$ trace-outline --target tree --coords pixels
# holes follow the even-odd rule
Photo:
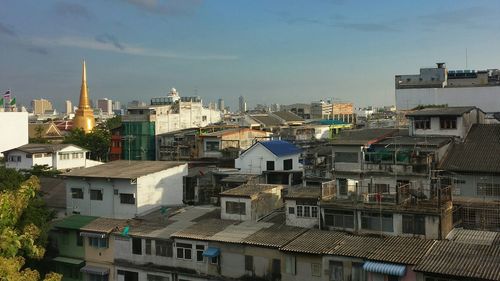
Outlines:
[[[110,131],[119,127],[122,125],[122,119],[120,115],[117,115],[111,118],[107,119],[105,125],[108,130],[110,130]]]
[[[90,159],[101,161],[106,161],[108,158],[109,151],[111,143],[111,135],[109,131],[105,128],[99,127],[95,127],[91,132],[86,134],[82,129],[78,128],[74,129],[67,135],[63,141],[63,143],[72,144],[79,146],[86,149],[90,151]]]
[[[28,268],[24,268],[25,258],[41,259],[45,252],[44,245],[37,243],[38,239],[41,233],[40,229],[33,221],[26,219],[26,215],[29,211],[30,206],[38,196],[40,185],[37,177],[32,176],[17,188],[10,187],[0,191],[0,280],[22,280],[33,281],[41,279],[38,271]],[[46,274],[44,281],[53,281],[60,280],[61,276],[54,273]]]

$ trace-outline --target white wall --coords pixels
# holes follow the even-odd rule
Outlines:
[[[246,221],[252,219],[252,215],[251,204],[252,200],[250,198],[228,197],[221,196],[221,219]],[[228,214],[226,211],[226,202],[240,202],[245,203],[245,215],[235,214]]]
[[[2,152],[27,144],[29,139],[28,134],[28,112],[0,112],[0,132],[4,132],[0,138],[0,157]]]
[[[487,86],[483,87],[470,87],[448,88],[430,88],[408,89],[395,89],[396,101],[397,110],[405,110],[414,108],[419,105],[436,104],[448,104],[448,106],[475,106],[486,112],[496,112],[500,111],[500,86]]]
[[[266,161],[275,161],[275,165],[274,170],[279,171],[283,170],[283,160],[288,159],[292,159],[292,170],[296,171],[302,169],[302,164],[299,163],[299,158],[300,154],[290,155],[279,157],[275,155],[262,145],[258,143],[244,153],[239,158],[235,159],[235,168],[240,169],[242,173],[259,174],[267,170]]]
[[[9,153],[9,155],[5,155],[6,158],[5,167],[8,168],[19,170],[24,169],[24,170],[28,170],[32,168],[33,164],[33,158],[28,158],[26,157],[27,153],[20,151],[16,150]],[[18,162],[18,161],[13,162],[9,161],[10,156],[15,157],[20,156],[22,161]],[[53,158],[49,157],[44,157],[46,158],[50,158],[50,160]]]
[[[308,228],[312,228],[315,226],[319,225],[319,205],[318,208],[318,217],[298,217],[297,214],[296,204],[296,200],[287,199],[285,202],[286,224],[287,225],[302,227]],[[294,208],[294,214],[290,214],[289,209],[290,207]]]
[[[83,149],[79,148],[75,146],[69,146],[63,149],[62,149],[53,155],[53,161],[55,169],[60,170],[70,169],[74,168],[85,167],[86,161],[86,154],[87,152]],[[69,154],[69,159],[60,159],[60,154]],[[80,158],[80,154],[73,155],[73,153],[83,153]]]

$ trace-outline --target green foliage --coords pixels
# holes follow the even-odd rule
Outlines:
[[[41,259],[45,252],[44,245],[38,243],[41,232],[41,229],[35,223],[41,224],[40,218],[34,218],[40,215],[32,210],[34,200],[37,199],[40,187],[38,177],[32,176],[15,188],[11,186],[0,191],[0,280],[27,280],[31,281],[40,280],[40,277],[37,271],[27,268],[23,269],[25,258]],[[46,276],[45,280],[60,280],[61,276],[56,274],[51,273]],[[48,224],[45,220],[44,224]]]
[[[79,146],[86,149],[90,151],[90,159],[101,161],[107,161],[110,147],[111,143],[111,134],[108,129],[100,127],[95,127],[93,131],[87,134],[83,130],[79,128],[73,130],[67,135],[63,141],[63,143],[72,144]]]
[[[117,115],[113,117],[106,120],[105,126],[108,130],[112,130],[118,128],[122,125],[122,119],[120,115]]]

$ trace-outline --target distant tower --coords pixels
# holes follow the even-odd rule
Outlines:
[[[66,114],[70,114],[73,113],[73,109],[72,102],[70,100],[66,100],[65,104],[66,110]]]
[[[224,112],[225,108],[224,100],[221,98],[219,98],[218,101],[218,110],[222,112]]]
[[[239,110],[241,113],[245,113],[247,111],[247,107],[245,99],[243,96],[240,96],[239,99]]]
[[[86,66],[85,61],[83,61],[82,68],[82,83],[81,87],[79,104],[78,108],[75,113],[75,116],[73,120],[73,128],[79,128],[83,129],[87,133],[91,132],[95,126],[95,120],[92,107],[91,109],[88,92],[86,77]]]

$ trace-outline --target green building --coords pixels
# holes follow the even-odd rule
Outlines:
[[[97,217],[77,215],[73,215],[62,220],[56,222],[53,227],[51,234],[56,244],[59,254],[53,261],[55,266],[55,271],[63,275],[62,281],[70,281],[83,280],[83,276],[80,270],[85,264],[85,259],[84,261],[85,254],[83,242],[83,238],[80,234],[79,229],[96,219]]]
[[[155,129],[155,110],[148,108],[129,108],[126,115],[122,116],[122,130],[121,134],[123,139],[122,152],[123,156],[122,159],[127,160],[156,160]]]

